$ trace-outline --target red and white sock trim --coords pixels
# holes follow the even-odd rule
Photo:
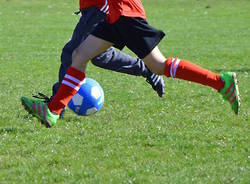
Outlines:
[[[62,84],[66,85],[76,90],[77,91],[78,91],[80,87],[83,83],[83,81],[81,81],[73,76],[66,74],[63,81],[62,80]]]
[[[176,58],[172,58],[171,61],[170,76],[173,78],[175,78],[176,72],[178,68],[179,62],[180,64],[180,59]]]
[[[70,67],[67,72],[63,79],[62,84],[63,84],[77,91],[81,88],[80,87],[83,83],[83,79],[85,78],[85,74],[71,67]]]

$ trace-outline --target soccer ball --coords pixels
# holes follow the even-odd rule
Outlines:
[[[104,93],[102,88],[98,82],[93,79],[89,78],[85,78],[83,82],[83,83],[78,91],[72,98],[68,104],[69,109],[70,109],[78,115],[83,116],[87,116],[95,113],[99,111],[103,105],[104,101]]]

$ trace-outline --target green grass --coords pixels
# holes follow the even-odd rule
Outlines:
[[[38,121],[27,114],[21,105],[20,96],[27,96],[40,91],[50,96],[52,84],[57,80],[57,75],[61,50],[64,44],[70,37],[73,29],[79,17],[71,15],[77,8],[78,2],[69,0],[62,1],[10,0],[0,0],[0,158],[0,183],[161,183],[250,183],[250,154],[249,150],[250,108],[250,1],[243,0],[143,0],[147,13],[148,21],[156,27],[165,31],[167,36],[160,44],[161,51],[167,56],[175,56],[188,59],[202,66],[217,72],[226,71],[236,71],[239,77],[242,100],[242,108],[239,116],[235,116],[229,107],[216,92],[206,87],[177,80],[165,79],[166,91],[164,98],[160,99],[143,78],[130,76],[111,72],[89,65],[87,74],[101,83],[105,93],[105,102],[101,111],[94,116],[86,117],[78,117],[68,111],[64,120],[59,122],[53,129],[47,129],[40,125]]]

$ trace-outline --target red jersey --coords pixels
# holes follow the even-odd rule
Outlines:
[[[99,9],[105,13],[108,13],[109,8],[108,3],[108,1],[106,0],[79,0],[79,4],[80,10],[83,9],[84,9],[94,6],[94,7],[98,7]]]
[[[135,17],[139,17],[145,19],[146,19],[146,15],[141,0],[108,0],[109,6],[109,22],[112,23],[113,23],[118,20],[120,16]]]
[[[117,21],[118,20],[120,16],[134,17],[138,17],[146,19],[146,16],[145,11],[141,2],[141,0],[79,0],[80,9],[88,8],[89,7],[93,6],[97,7],[102,11],[107,14],[108,14],[108,19],[109,23],[113,23]]]

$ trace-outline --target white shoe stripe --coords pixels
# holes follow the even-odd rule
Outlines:
[[[153,83],[157,80],[159,76],[155,75],[154,79],[153,80],[152,79]]]
[[[154,83],[155,87],[157,84],[161,79],[161,77],[159,75],[157,79]]]

